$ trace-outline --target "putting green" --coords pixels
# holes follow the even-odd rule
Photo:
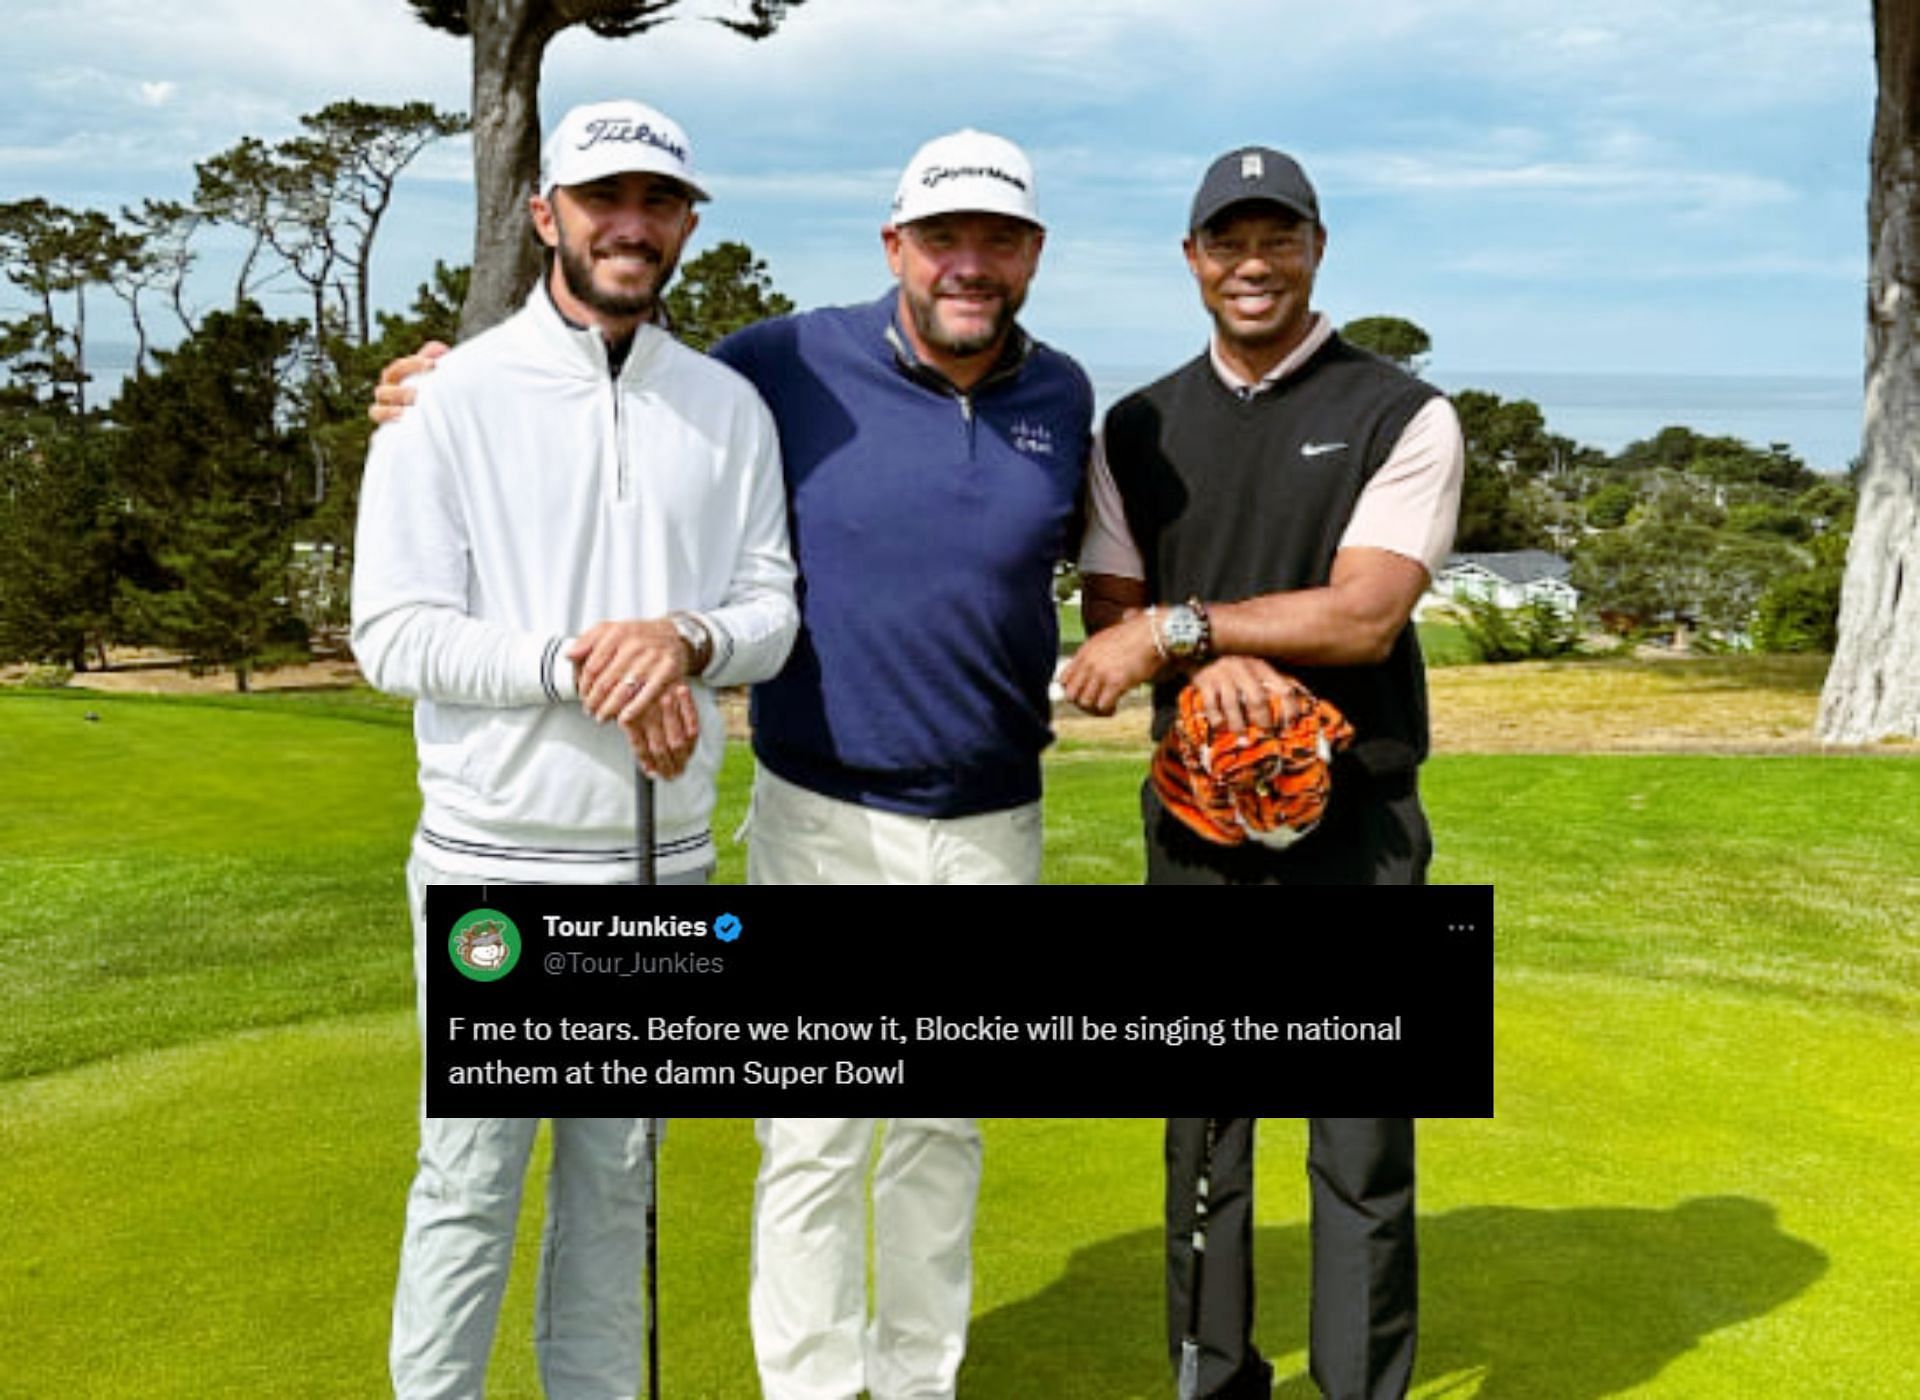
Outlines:
[[[1423,1396],[1580,1400],[1607,1395],[1905,1397],[1920,1366],[1920,1235],[1911,1183],[1920,1141],[1920,946],[1911,935],[1920,767],[1895,759],[1460,756],[1435,759],[1427,788],[1443,845],[1439,878],[1500,884],[1498,1119],[1422,1124]],[[411,1162],[417,1069],[398,866],[416,806],[405,714],[364,695],[203,702],[1,696],[0,976],[10,996],[0,1035],[0,1396],[357,1396],[381,1393],[394,1253]],[[1159,1123],[1004,1119],[989,1124],[968,1397],[1167,1397],[1161,1318]],[[678,1122],[665,1149],[666,1380],[675,1400],[754,1395],[744,1305],[754,1145],[745,1122]],[[1261,1342],[1283,1366],[1283,1395],[1304,1400],[1306,1237],[1301,1125],[1279,1120],[1261,1131]],[[1070,754],[1048,769],[1049,873],[1070,880],[1137,880],[1137,757]],[[529,1192],[490,1394],[536,1395],[527,1333],[540,1192]],[[723,780],[719,830],[730,832],[745,804],[746,756],[735,747]]]
[[[1422,1123],[1423,1340],[1416,1395],[1567,1400],[1623,1394],[1678,1397],[1903,1396],[1920,1365],[1920,1240],[1911,1201],[1914,1144],[1920,1143],[1920,1035],[1871,1014],[1623,978],[1511,972],[1499,980],[1498,1118]],[[0,1326],[8,1340],[0,1396],[336,1396],[380,1393],[394,1248],[410,1166],[417,1057],[407,1014],[384,1012],[240,1034],[0,1085],[0,1211],[9,1235],[0,1263]],[[988,1170],[977,1241],[976,1325],[962,1392],[979,1398],[1166,1396],[1160,1313],[1158,1124],[1150,1120],[995,1120],[988,1125]],[[753,1396],[744,1303],[753,1142],[744,1121],[678,1121],[664,1151],[665,1388],[678,1399]],[[1260,1157],[1261,1342],[1291,1376],[1278,1393],[1304,1400],[1306,1238],[1301,1125],[1285,1120],[1263,1128]],[[494,1397],[537,1396],[527,1332],[539,1192],[531,1190],[495,1362]]]

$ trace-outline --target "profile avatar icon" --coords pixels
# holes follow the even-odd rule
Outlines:
[[[456,923],[449,938],[449,952],[457,969],[472,980],[491,981],[506,975],[518,961],[521,945],[520,934],[511,919],[497,911],[481,909],[470,912]]]
[[[469,966],[479,970],[496,971],[506,958],[507,948],[501,925],[494,920],[467,928],[462,934],[458,951],[460,956]]]

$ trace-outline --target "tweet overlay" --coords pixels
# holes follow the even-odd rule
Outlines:
[[[1170,890],[1152,887],[618,887],[489,885],[429,889],[425,1063],[427,1112],[436,1116],[767,1115],[1162,1116],[1196,1109],[1271,1116],[1490,1116],[1493,1111],[1493,895],[1491,887]]]

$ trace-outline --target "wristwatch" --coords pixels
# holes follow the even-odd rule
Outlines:
[[[1176,661],[1203,661],[1212,653],[1211,623],[1204,604],[1197,598],[1191,598],[1185,602],[1165,608],[1160,621],[1160,638],[1167,656]]]
[[[702,620],[687,612],[674,612],[668,617],[682,641],[686,643],[689,652],[688,675],[697,676],[702,674],[711,660],[712,652],[712,638],[709,630]]]

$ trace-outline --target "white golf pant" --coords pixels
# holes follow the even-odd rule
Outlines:
[[[749,822],[748,883],[757,885],[876,884],[943,885],[1038,884],[1042,869],[1042,809],[1038,801],[1002,811],[952,818],[913,817],[821,795],[780,778],[763,764],[756,771]]]
[[[750,1304],[754,1344],[765,1400],[852,1400],[864,1390],[878,1400],[951,1400],[964,1351],[971,1298],[971,1237],[981,1171],[981,1142],[976,1120],[957,1118],[830,1119],[780,1118],[755,1121],[763,1154],[755,1193]],[[865,1186],[872,1165],[873,1317],[867,1318]],[[878,1162],[872,1162],[875,1126],[883,1130]]]
[[[399,1400],[475,1400],[484,1393],[487,1364],[511,1262],[524,1178],[540,1119],[427,1117],[422,1107],[418,1169],[408,1200],[390,1342],[390,1375]],[[632,1400],[641,1385],[643,1318],[639,1300],[644,1260],[646,1123],[645,1118],[552,1118],[552,1161],[536,1295],[534,1337],[543,1390],[550,1400]],[[424,1017],[425,889],[431,884],[474,883],[470,878],[437,869],[416,857],[407,866],[421,1012]]]

